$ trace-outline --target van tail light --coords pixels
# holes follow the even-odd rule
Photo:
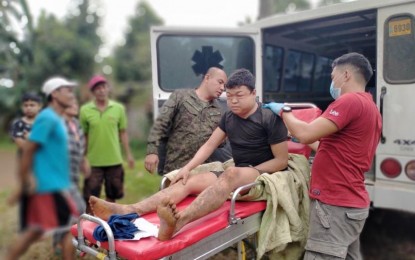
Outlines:
[[[413,161],[409,161],[406,165],[405,168],[405,172],[408,178],[415,181],[415,160],[411,160]]]
[[[380,166],[380,168],[382,172],[385,176],[390,178],[394,178],[400,175],[402,169],[401,165],[398,160],[392,158],[388,158],[384,160],[383,160]],[[415,178],[415,173],[414,176]]]

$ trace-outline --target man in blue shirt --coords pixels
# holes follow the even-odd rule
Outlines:
[[[45,82],[42,89],[47,98],[48,106],[39,113],[34,122],[27,142],[24,147],[19,173],[20,188],[19,195],[27,197],[23,206],[26,224],[26,229],[22,230],[17,243],[13,243],[9,249],[6,259],[17,259],[35,242],[47,231],[68,226],[71,222],[71,217],[77,214],[75,207],[68,194],[70,183],[68,143],[67,131],[62,115],[65,109],[73,103],[74,97],[73,88],[76,84],[60,77],[54,77]],[[71,243],[71,236],[68,231],[62,245],[63,259],[75,259],[74,248]]]

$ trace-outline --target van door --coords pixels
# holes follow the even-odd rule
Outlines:
[[[228,75],[236,69],[245,68],[251,71],[256,77],[257,87],[262,83],[260,41],[259,30],[255,29],[235,28],[230,29],[214,28],[199,28],[151,27],[152,79],[153,88],[154,116],[157,117],[158,110],[171,93],[176,89],[185,88],[194,88],[198,86],[208,68],[213,66],[222,68]],[[257,95],[262,98],[262,90],[258,87]],[[223,93],[222,102],[225,105],[224,99],[225,95]]]
[[[373,203],[375,207],[381,207],[415,211],[415,204],[412,200],[415,196],[415,106],[414,99],[415,95],[415,1],[378,9],[378,26],[377,35],[378,39],[377,82],[377,101],[382,114],[383,122],[382,138],[377,150],[374,194]]]

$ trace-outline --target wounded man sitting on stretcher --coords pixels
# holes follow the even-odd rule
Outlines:
[[[160,219],[159,240],[168,240],[185,225],[200,218],[221,207],[228,197],[230,193],[238,187],[251,183],[263,172],[272,173],[283,170],[287,167],[288,160],[287,135],[287,130],[281,119],[270,110],[262,108],[261,104],[256,101],[255,78],[247,69],[238,69],[230,76],[226,85],[227,104],[230,109],[223,116],[219,126],[212,134],[208,140],[198,151],[190,162],[180,169],[168,188],[162,190],[136,204],[124,205],[107,202],[96,197],[90,197],[89,202],[94,214],[106,221],[112,214],[138,213],[140,215],[156,211]],[[205,161],[220,144],[224,141],[227,136],[230,141],[235,167],[229,167],[223,172],[207,172],[194,175],[190,175],[190,171]],[[179,212],[175,205],[191,194],[200,194],[185,210]]]

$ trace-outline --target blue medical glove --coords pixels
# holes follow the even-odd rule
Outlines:
[[[292,136],[291,137],[291,141],[296,143],[300,143],[300,141],[296,138]]]
[[[263,104],[262,106],[263,108],[267,108],[271,110],[271,111],[277,115],[281,116],[281,110],[283,106],[284,108],[284,103],[281,103],[271,102],[267,104]]]

